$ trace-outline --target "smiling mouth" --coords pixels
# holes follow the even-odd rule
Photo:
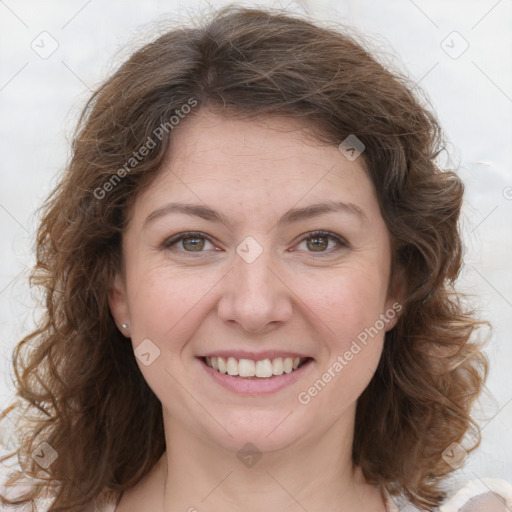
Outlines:
[[[209,367],[219,373],[246,379],[269,379],[284,374],[292,373],[313,359],[309,357],[300,358],[298,357],[280,357],[255,361],[250,359],[237,359],[233,357],[201,357],[200,359]]]

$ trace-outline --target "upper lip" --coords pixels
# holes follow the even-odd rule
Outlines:
[[[309,358],[310,356],[296,352],[286,351],[272,350],[260,352],[256,352],[240,350],[220,350],[216,351],[213,351],[203,354],[197,357],[221,357],[225,358],[232,357],[239,360],[242,359],[258,360],[271,359],[275,359],[280,357],[285,358],[289,357],[294,358],[298,357],[301,358]]]

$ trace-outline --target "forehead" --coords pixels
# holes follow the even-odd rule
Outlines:
[[[366,210],[375,210],[376,197],[372,183],[365,170],[362,157],[350,162],[334,145],[328,145],[314,139],[306,123],[284,117],[269,117],[256,120],[244,120],[200,111],[187,119],[173,133],[167,156],[153,183],[138,201],[140,209],[147,214],[149,209],[159,206],[172,199],[187,200],[228,208],[236,202],[237,206],[249,209],[262,205],[271,205],[277,212],[281,206],[302,205],[322,201],[342,201],[354,203]]]

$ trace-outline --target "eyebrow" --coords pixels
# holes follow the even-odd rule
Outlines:
[[[298,222],[316,217],[327,213],[340,212],[353,216],[364,222],[369,222],[368,218],[362,209],[356,205],[352,203],[329,201],[331,202],[317,203],[304,207],[291,209],[282,216],[277,223],[277,226]],[[150,213],[144,222],[143,227],[158,218],[174,213],[179,213],[191,216],[196,216],[208,221],[220,223],[233,230],[232,222],[222,213],[203,205],[179,203],[180,202],[172,202],[166,204]]]

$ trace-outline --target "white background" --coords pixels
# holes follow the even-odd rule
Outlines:
[[[357,28],[396,65],[407,69],[410,77],[425,90],[448,136],[454,162],[467,187],[463,221],[467,264],[461,275],[461,287],[473,295],[482,315],[490,320],[494,329],[487,351],[491,368],[480,412],[484,440],[480,448],[469,456],[465,468],[456,475],[458,482],[481,477],[503,478],[512,482],[512,389],[511,382],[512,344],[511,340],[512,300],[512,2],[508,0],[403,0],[387,1],[314,0],[299,2],[244,2],[244,5],[285,7],[298,12],[307,11],[320,20],[342,21]],[[136,46],[155,37],[156,30],[173,20],[185,20],[188,13],[210,12],[226,2],[128,1],[98,0],[38,1],[0,0],[0,260],[0,407],[6,406],[12,393],[11,350],[33,324],[34,306],[26,280],[33,257],[33,242],[37,216],[35,212],[69,157],[69,139],[78,113],[91,92]],[[45,48],[58,44],[57,50],[44,60],[30,46],[41,44],[41,37],[46,37]],[[47,31],[56,42],[40,33]],[[468,44],[467,51],[453,59]]]

